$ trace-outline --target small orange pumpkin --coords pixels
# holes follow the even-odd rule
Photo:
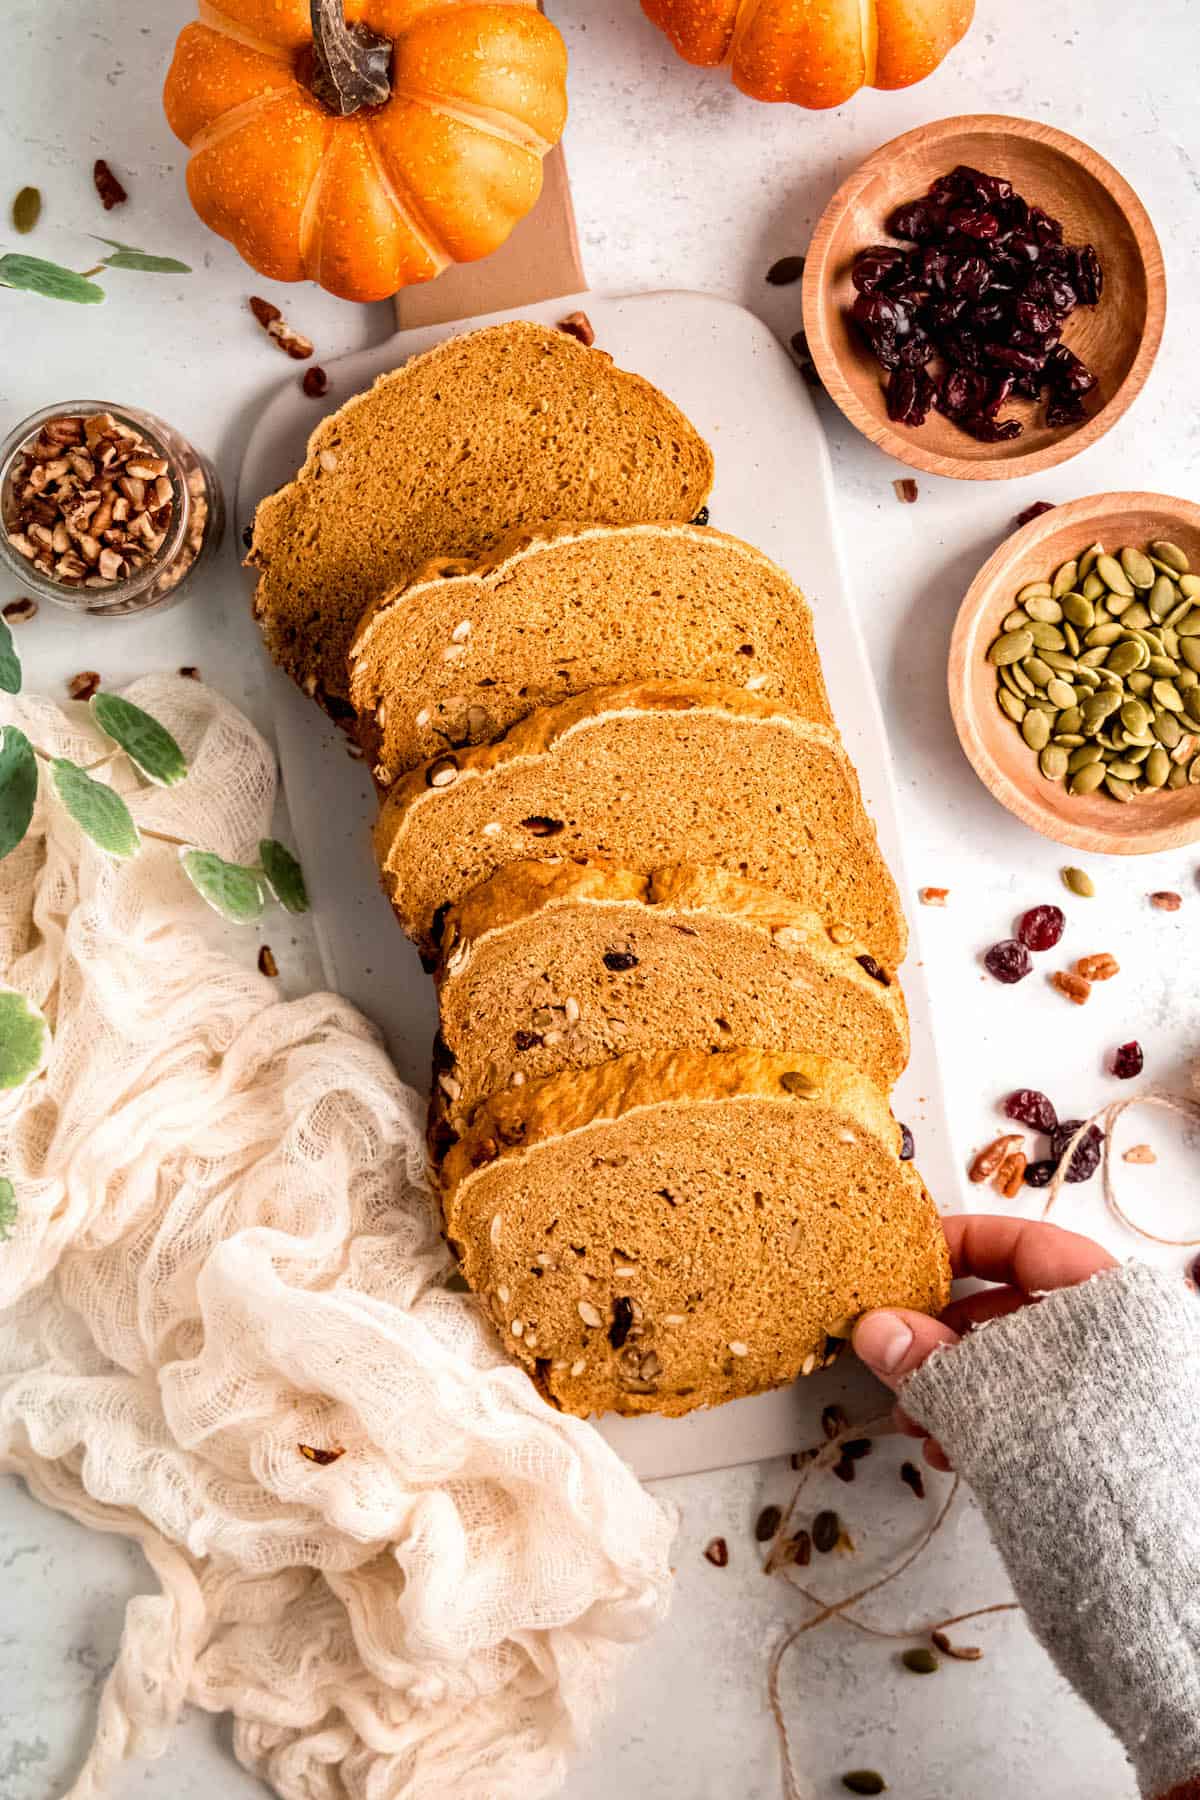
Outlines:
[[[864,86],[896,90],[929,76],[965,33],[974,17],[974,0],[642,0],[643,10],[668,36],[681,57],[704,66],[730,65],[734,84],[756,100],[793,102],[809,109],[839,106]]]
[[[279,282],[310,279],[347,300],[371,301],[434,277],[451,263],[475,261],[498,248],[539,198],[543,157],[560,138],[566,115],[566,50],[558,31],[526,0],[201,0],[201,21],[186,25],[178,40],[163,98],[168,123],[190,149],[187,188],[198,215],[261,273]]]

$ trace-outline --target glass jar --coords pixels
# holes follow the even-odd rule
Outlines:
[[[220,544],[226,518],[220,485],[211,463],[166,422],[141,409],[88,400],[48,406],[21,423],[0,446],[0,562],[6,578],[34,597],[94,616],[130,616],[177,602],[187,581]],[[54,470],[49,480],[37,470]]]

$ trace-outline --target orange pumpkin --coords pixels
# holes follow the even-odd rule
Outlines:
[[[930,74],[970,27],[975,0],[642,0],[643,10],[663,30],[686,61],[707,66],[730,65],[733,82],[751,97],[765,101],[789,101],[808,108],[826,108],[842,104],[864,85],[888,90],[908,86]]]
[[[435,276],[451,263],[475,261],[498,248],[539,197],[544,156],[560,138],[566,115],[566,53],[562,38],[531,0],[201,0],[201,21],[187,25],[179,37],[163,98],[168,124],[190,149],[187,188],[198,215],[262,274],[279,281],[313,280],[342,298],[370,302]]]

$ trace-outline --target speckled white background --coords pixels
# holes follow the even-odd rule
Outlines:
[[[897,506],[891,465],[825,407],[842,525],[896,758],[914,881],[951,887],[951,907],[916,919],[931,974],[952,1120],[962,1154],[994,1132],[994,1098],[1018,1082],[1042,1085],[1080,1111],[1112,1091],[1102,1053],[1123,1037],[1140,1036],[1154,1075],[1177,1073],[1197,1050],[1197,853],[1091,865],[1101,891],[1089,908],[1073,907],[1069,951],[1113,950],[1124,973],[1081,1014],[1032,981],[1011,992],[981,980],[976,957],[1025,904],[1055,895],[1063,856],[994,806],[956,751],[943,689],[945,639],[971,573],[1026,504],[1132,485],[1195,496],[1200,429],[1195,371],[1200,295],[1193,270],[1200,213],[1200,138],[1194,97],[1200,17],[1194,0],[1165,0],[1135,18],[1124,0],[982,0],[972,35],[934,79],[902,95],[871,94],[827,116],[761,107],[675,60],[631,0],[560,0],[552,9],[572,49],[572,118],[567,145],[586,268],[594,288],[697,287],[739,298],[785,335],[798,326],[798,291],[766,288],[764,270],[781,253],[801,250],[830,191],[870,148],[914,124],[961,111],[1011,111],[1049,120],[1093,142],[1139,190],[1163,237],[1170,287],[1167,339],[1146,392],[1115,435],[1043,479],[973,486],[922,478],[916,507]],[[99,154],[129,178],[121,235],[196,265],[185,279],[112,275],[107,306],[79,312],[0,293],[0,426],[52,400],[99,393],[155,406],[213,452],[231,489],[250,422],[286,371],[243,311],[248,291],[272,292],[327,359],[390,332],[389,310],[346,307],[314,292],[274,293],[193,220],[183,192],[181,154],[159,115],[158,89],[187,0],[139,8],[124,0],[5,0],[0,96],[0,189],[36,183],[47,200],[37,251],[84,264],[86,231],[106,229],[87,172]],[[1120,1751],[1058,1679],[1017,1618],[976,1628],[989,1656],[922,1683],[896,1669],[894,1648],[835,1627],[808,1641],[788,1666],[786,1701],[823,1800],[847,1766],[879,1766],[903,1800],[1122,1800],[1133,1791]],[[759,1572],[751,1525],[762,1502],[788,1492],[787,1469],[775,1465],[663,1485],[680,1514],[678,1593],[670,1623],[634,1664],[609,1721],[569,1781],[568,1800],[776,1800],[780,1779],[764,1684],[767,1649],[802,1606]],[[54,1800],[77,1765],[128,1597],[150,1584],[138,1553],[43,1512],[14,1484],[0,1484],[0,1800]],[[101,670],[108,683],[153,667],[192,662],[266,724],[261,668],[231,547],[206,588],[165,619],[113,629]],[[877,1606],[876,1619],[907,1622],[1002,1598],[1006,1587],[976,1514],[964,1505],[924,1566]],[[161,1764],[129,1772],[124,1791],[154,1800],[241,1800],[261,1790],[232,1764],[224,1725],[190,1718]],[[841,1585],[873,1554],[902,1545],[918,1514],[884,1445],[852,1491],[831,1485],[865,1552],[826,1578]],[[43,613],[21,638],[31,679],[55,691],[80,662],[74,622]],[[288,985],[320,979],[308,937],[271,933]],[[1145,893],[1161,886],[1182,891],[1186,908],[1174,917],[1147,912]],[[732,1547],[727,1570],[707,1565],[700,1548],[719,1532]],[[1094,1226],[1098,1199],[1089,1189],[1073,1203],[1069,1223]],[[1149,1206],[1180,1161],[1139,1177]],[[853,1403],[873,1404],[863,1381]]]

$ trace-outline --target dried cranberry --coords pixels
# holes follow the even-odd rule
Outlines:
[[[1139,1042],[1134,1039],[1118,1047],[1114,1055],[1112,1073],[1120,1079],[1133,1079],[1140,1075],[1144,1068],[1144,1052]]]
[[[1015,419],[996,420],[983,413],[977,413],[961,422],[964,429],[976,440],[989,443],[1010,441],[1021,435],[1023,430],[1021,422]]]
[[[913,1135],[909,1127],[901,1122],[900,1128],[901,1132],[901,1146],[899,1154],[899,1160],[904,1161],[912,1160],[915,1153],[915,1145]]]
[[[615,1298],[613,1305],[613,1319],[608,1332],[609,1341],[614,1349],[621,1349],[625,1344],[634,1323],[634,1315],[632,1302],[627,1296]]]
[[[626,951],[609,950],[604,953],[602,959],[605,967],[612,973],[626,972],[637,966],[639,959],[634,953]]]
[[[875,959],[867,954],[857,956],[858,963],[870,977],[878,983],[886,987],[891,986],[891,979]]]
[[[859,293],[869,293],[880,287],[888,284],[902,271],[907,269],[908,260],[905,252],[896,246],[874,245],[858,253],[854,260],[851,276],[854,287]]]
[[[1032,971],[1032,961],[1028,949],[1014,938],[996,943],[986,953],[984,959],[985,965],[994,978],[1005,984],[1014,984],[1027,976]]]
[[[1046,424],[1052,428],[1080,423],[1086,416],[1086,411],[1081,401],[1073,396],[1052,398],[1047,404],[1046,413]]]
[[[1032,503],[1018,514],[1013,523],[1019,528],[1055,509],[1055,504],[1042,501]]]
[[[1041,1160],[1027,1164],[1023,1177],[1025,1184],[1033,1188],[1043,1188],[1049,1185],[1056,1172],[1057,1164],[1052,1160]]]
[[[1099,302],[1103,289],[1103,271],[1095,250],[1090,244],[1072,251],[1072,279],[1082,304],[1092,306]]]
[[[1059,1126],[1055,1107],[1046,1095],[1037,1090],[1021,1088],[1011,1093],[1004,1102],[1005,1116],[1046,1135],[1052,1134]]]
[[[1056,946],[1061,939],[1065,925],[1065,916],[1061,908],[1054,905],[1039,905],[1024,913],[1017,924],[1017,936],[1031,951],[1040,952],[1048,950]]]
[[[905,204],[895,209],[887,220],[887,229],[894,237],[915,242],[920,242],[933,237],[942,225],[941,209],[920,201]]]
[[[1092,1126],[1080,1142],[1073,1156],[1065,1177],[1067,1183],[1079,1183],[1092,1178],[1099,1164],[1104,1135],[1097,1126]],[[1082,1128],[1084,1121],[1076,1119],[1061,1122],[1051,1136],[1051,1154],[1056,1166],[1061,1161],[1074,1137]]]
[[[935,385],[922,367],[915,371],[902,366],[892,374],[887,387],[887,407],[889,419],[896,423],[919,426],[924,423],[935,396]]]
[[[1187,1278],[1193,1287],[1200,1290],[1200,1254],[1193,1261],[1188,1271]]]
[[[991,211],[965,207],[951,208],[947,221],[951,228],[973,239],[990,241],[998,235],[1000,227],[998,217]]]

